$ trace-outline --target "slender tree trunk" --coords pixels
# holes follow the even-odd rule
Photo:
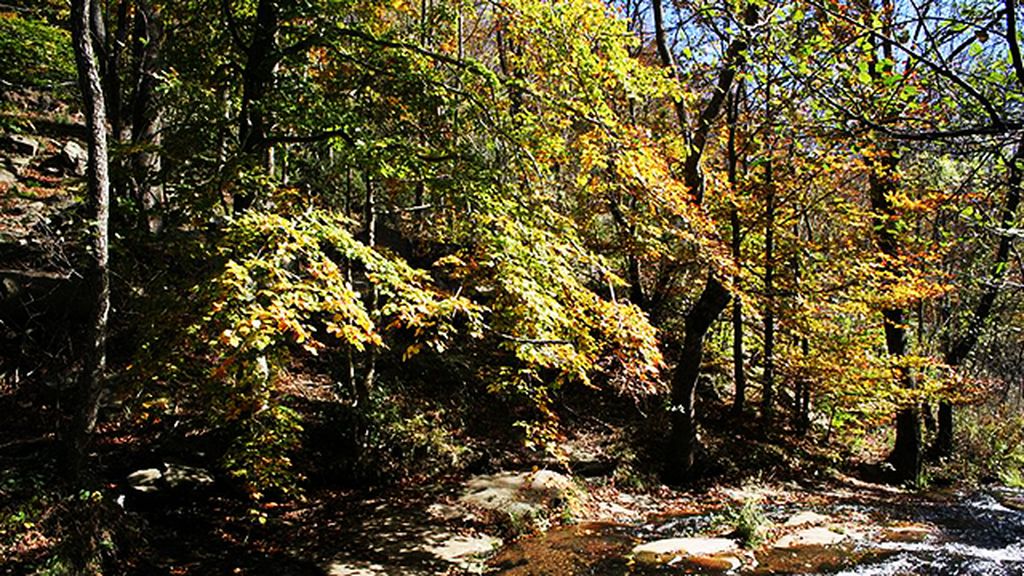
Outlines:
[[[280,17],[277,0],[260,0],[257,7],[253,35],[247,50],[245,67],[243,73],[243,90],[238,131],[239,144],[242,155],[258,160],[266,165],[273,163],[267,140],[269,126],[263,107],[263,100],[273,81],[274,71],[278,62],[276,47]],[[251,192],[242,192],[233,198],[233,212],[239,214],[249,209],[256,199]]]
[[[952,367],[959,367],[967,358],[979,339],[984,326],[990,316],[1007,270],[1007,266],[1014,237],[1010,231],[1014,226],[1021,199],[1021,188],[1024,181],[1024,138],[1018,143],[1008,168],[1007,195],[1000,221],[999,241],[994,261],[991,268],[989,281],[974,309],[965,332],[948,350],[945,356],[945,363]],[[939,405],[938,418],[938,429],[932,450],[933,454],[940,457],[951,455],[953,447],[954,433],[953,405],[947,400],[942,400]]]
[[[704,338],[711,326],[728,304],[730,296],[725,287],[713,276],[709,276],[704,289],[686,317],[684,339],[679,355],[679,359],[673,376],[671,392],[672,406],[672,426],[665,478],[669,483],[682,483],[692,479],[697,447],[695,401],[695,392],[703,356]]]
[[[108,236],[109,208],[109,186],[106,115],[100,72],[91,36],[96,23],[92,22],[95,7],[90,0],[72,0],[71,25],[76,62],[88,133],[88,164],[87,177],[92,225],[90,237],[90,264],[87,276],[91,297],[91,317],[86,340],[83,369],[78,378],[71,429],[67,439],[68,455],[67,463],[70,474],[76,478],[80,477],[88,452],[88,447],[97,419],[100,395],[106,364],[106,344],[109,309]]]
[[[874,213],[874,228],[876,232],[876,242],[881,253],[890,259],[898,257],[899,253],[898,239],[894,223],[897,216],[891,201],[892,195],[895,191],[895,173],[899,160],[891,150],[881,149],[872,168],[869,180],[871,206]],[[917,403],[912,403],[898,411],[896,421],[896,442],[889,459],[896,469],[897,480],[916,484],[920,476],[921,466],[921,435]],[[908,351],[908,342],[905,311],[901,308],[887,308],[882,311],[887,352],[898,364]],[[915,384],[907,367],[897,366],[896,377],[904,387],[912,388]]]
[[[794,394],[796,406],[794,423],[796,432],[800,434],[806,433],[810,426],[810,411],[811,383],[806,374],[802,374],[797,382],[797,387]],[[802,355],[805,360],[809,355],[810,347],[808,338],[802,337],[800,341]]]
[[[704,338],[709,328],[727,306],[730,299],[729,292],[712,271],[708,276],[704,288],[687,315],[677,365],[672,380],[672,429],[664,473],[667,481],[680,484],[692,479],[697,443],[694,395],[703,356]],[[716,85],[697,120],[697,126],[690,132],[683,104],[678,101],[675,106],[681,130],[690,142],[690,152],[684,163],[684,179],[696,203],[700,204],[703,198],[704,182],[700,162],[711,127],[718,117],[738,71],[745,63],[748,43],[742,32],[728,44]],[[661,62],[673,75],[677,74],[675,62],[667,43],[661,0],[653,0],[652,5],[654,15],[656,43]],[[758,19],[758,8],[752,3],[744,11],[744,24],[751,28]]]
[[[746,399],[746,379],[744,361],[743,336],[744,329],[743,322],[742,301],[738,293],[732,300],[732,317],[733,339],[732,345],[733,361],[734,395],[732,410],[734,416],[739,417],[744,411]],[[727,167],[728,179],[734,198],[738,191],[736,136],[739,104],[743,90],[743,82],[739,81],[736,89],[730,96],[727,106],[728,139],[727,146]],[[738,267],[741,260],[742,234],[740,218],[738,207],[734,204],[730,212],[731,238],[731,253]],[[733,278],[734,286],[741,282],[739,272]]]
[[[763,386],[761,404],[762,432],[767,433],[771,430],[773,417],[775,394],[775,305],[774,290],[775,268],[774,262],[775,254],[775,221],[776,201],[773,168],[773,134],[767,136],[768,146],[767,155],[764,167],[765,209],[764,284],[765,296],[763,353],[764,357]],[[772,129],[771,119],[772,115],[771,96],[772,80],[770,74],[766,82],[766,118],[769,118],[768,125],[769,133]]]
[[[160,57],[163,36],[159,11],[147,0],[137,0],[133,49],[136,68],[135,73],[136,80],[133,103],[132,141],[136,150],[132,157],[132,171],[135,199],[141,207],[142,223],[151,234],[159,233],[163,226],[163,206],[165,202],[164,188],[161,179],[162,164],[161,141],[162,117],[157,91],[157,76],[161,68]]]

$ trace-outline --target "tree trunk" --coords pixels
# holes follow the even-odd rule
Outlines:
[[[276,0],[260,0],[257,7],[253,35],[247,50],[245,67],[243,73],[243,90],[238,132],[240,150],[243,155],[267,164],[269,160],[267,137],[269,128],[263,108],[263,100],[273,81],[274,72],[279,58],[276,48],[280,15]],[[249,209],[255,201],[252,191],[245,191],[236,195],[233,200],[233,213],[239,214]]]
[[[136,82],[133,100],[132,140],[136,151],[132,158],[133,195],[141,207],[142,224],[154,235],[161,230],[163,225],[162,211],[165,200],[163,184],[161,180],[162,156],[160,149],[162,121],[157,92],[157,75],[160,70],[160,55],[163,36],[159,11],[146,0],[137,0],[133,49],[136,69],[135,76]]]
[[[872,167],[869,180],[871,206],[874,213],[874,227],[878,248],[889,260],[899,256],[899,241],[894,223],[896,212],[891,200],[896,186],[895,173],[899,160],[892,150],[881,149]],[[888,458],[895,468],[897,481],[916,484],[920,476],[921,466],[921,434],[917,403],[914,402],[898,411],[896,422],[896,439],[894,449]],[[908,345],[905,312],[900,308],[887,308],[882,310],[887,351],[898,363],[907,354]],[[897,365],[895,376],[904,387],[911,388],[915,385],[908,369]]]
[[[744,360],[743,337],[743,322],[742,301],[738,294],[732,300],[732,316],[733,338],[732,346],[733,360],[734,392],[732,411],[734,416],[739,417],[744,411],[746,399],[746,382]],[[728,139],[727,146],[727,169],[730,188],[734,196],[738,193],[738,183],[737,170],[738,158],[736,146],[736,137],[739,103],[743,90],[743,83],[741,79],[736,89],[730,96],[727,106]],[[738,267],[741,259],[742,233],[739,211],[735,203],[730,212],[731,240],[732,256]],[[740,275],[738,272],[733,278],[734,286],[740,282]]]
[[[1024,177],[1024,138],[1018,142],[1014,155],[1010,161],[1006,200],[1000,220],[1000,236],[995,258],[990,273],[990,279],[973,311],[965,333],[950,347],[945,356],[945,363],[952,367],[959,367],[967,358],[979,339],[982,330],[992,311],[1008,267],[1008,260],[1014,236],[1010,232],[1014,226],[1021,199],[1021,188]],[[941,457],[951,455],[953,447],[954,436],[953,405],[947,400],[942,400],[939,405],[938,430],[932,450],[933,455]]]
[[[92,311],[85,344],[84,365],[78,379],[70,432],[67,439],[67,468],[72,477],[79,478],[88,453],[89,442],[97,420],[100,393],[106,364],[106,344],[109,309],[108,236],[109,208],[109,186],[106,115],[99,68],[90,32],[99,24],[92,21],[95,13],[91,0],[73,0],[71,25],[76,62],[88,133],[88,161],[87,180],[93,227],[91,235],[91,261],[87,275],[91,298]]]
[[[763,386],[761,404],[762,432],[767,434],[771,430],[773,415],[775,391],[775,364],[774,360],[775,344],[775,310],[774,287],[775,267],[774,263],[775,253],[775,187],[773,169],[773,152],[771,129],[771,78],[770,73],[766,83],[766,116],[769,120],[768,150],[764,166],[765,209],[764,282],[765,297],[763,350],[764,354]]]
[[[696,450],[696,415],[694,409],[694,394],[703,355],[704,338],[711,325],[726,307],[730,299],[729,293],[712,271],[708,276],[704,289],[687,315],[682,346],[678,352],[678,362],[672,380],[672,429],[664,473],[666,480],[672,483],[681,483],[692,479]],[[679,128],[690,143],[690,152],[684,163],[684,180],[697,204],[702,203],[704,188],[703,175],[700,164],[710,129],[720,113],[738,71],[745,64],[748,44],[742,32],[727,46],[718,80],[697,121],[697,125],[691,134],[682,100],[675,103]],[[655,40],[661,63],[674,77],[678,72],[665,34],[662,0],[653,0],[652,4],[655,27]],[[744,24],[750,28],[758,21],[758,7],[751,2],[744,12]]]
[[[797,380],[794,392],[794,405],[793,422],[795,431],[799,434],[805,434],[810,426],[810,381],[806,373],[802,373]],[[802,356],[805,360],[809,355],[809,338],[803,337],[800,340],[800,344]]]
[[[699,298],[686,316],[684,340],[679,351],[679,360],[672,380],[671,399],[672,428],[664,478],[670,483],[682,483],[692,479],[697,446],[695,403],[695,391],[703,356],[704,337],[710,327],[726,307],[730,299],[729,292],[713,275],[709,275],[706,285]]]

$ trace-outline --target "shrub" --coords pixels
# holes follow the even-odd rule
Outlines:
[[[14,13],[0,13],[0,80],[6,86],[38,88],[53,88],[61,85],[74,84],[76,77],[76,70],[70,35],[67,31],[49,25],[40,21],[23,18]]]

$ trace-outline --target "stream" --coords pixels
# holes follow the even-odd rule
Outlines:
[[[756,575],[769,574],[823,574],[847,576],[944,576],[953,575],[1008,576],[1024,575],[1024,513],[1018,510],[1024,502],[1024,491],[1001,488],[969,494],[957,494],[941,498],[866,502],[838,501],[814,507],[814,511],[838,520],[860,518],[863,524],[878,531],[850,532],[843,544],[782,549],[769,545],[745,554],[744,566],[731,570],[718,570],[675,563],[671,565],[648,565],[631,561],[630,554],[635,544],[662,539],[706,535],[722,529],[722,515],[713,513],[668,517],[641,524],[586,523],[557,529],[520,541],[502,551],[492,562],[492,574],[507,576],[576,575],[601,576],[683,574],[687,573]],[[880,537],[886,526],[911,525],[928,526],[930,531],[912,538]],[[801,509],[793,505],[764,506],[764,515],[776,526]]]

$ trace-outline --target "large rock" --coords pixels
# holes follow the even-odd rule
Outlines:
[[[88,159],[88,154],[85,148],[73,140],[70,140],[62,147],[60,152],[44,161],[40,165],[40,170],[51,175],[70,174],[78,176],[84,176],[86,172]]]
[[[3,137],[0,141],[0,145],[5,150],[19,155],[31,157],[35,156],[38,152],[40,148],[40,143],[33,138],[27,136],[16,134],[11,134]]]
[[[641,544],[633,548],[632,555],[636,562],[646,564],[667,564],[684,560],[689,563],[717,570],[732,570],[743,564],[739,557],[740,547],[735,540],[723,538],[710,538],[690,537],[688,538],[675,538],[659,540]]]
[[[476,535],[453,535],[438,543],[425,545],[422,549],[426,552],[458,567],[462,570],[472,573],[482,572],[485,560],[491,556],[500,548],[503,543],[501,539],[485,534]]]
[[[845,540],[847,536],[823,527],[814,527],[810,528],[806,528],[782,537],[774,543],[774,547],[780,549],[794,549],[806,547],[821,546],[830,546],[838,544]]]
[[[67,171],[77,176],[84,176],[86,172],[88,156],[87,150],[73,140],[69,140],[62,148],[58,157]]]
[[[459,499],[460,503],[468,507],[492,512],[502,519],[506,519],[512,523],[514,528],[526,528],[547,517],[550,512],[572,506],[579,500],[580,496],[572,481],[564,475],[547,470],[532,472],[507,472],[474,477],[466,482],[464,491]]]
[[[3,168],[0,168],[0,185],[10,186],[17,183],[17,178],[15,174]]]
[[[149,468],[135,471],[127,476],[127,482],[131,489],[137,492],[144,493],[153,493],[157,492],[161,489],[163,474],[161,470],[156,468]]]
[[[192,491],[211,486],[214,482],[213,476],[207,471],[200,468],[165,462],[161,468],[150,468],[138,470],[128,475],[126,479],[129,487],[135,494],[143,494],[154,495],[158,493]]]
[[[882,539],[889,542],[920,542],[937,535],[938,531],[935,527],[923,524],[900,524],[886,527],[882,532]]]

